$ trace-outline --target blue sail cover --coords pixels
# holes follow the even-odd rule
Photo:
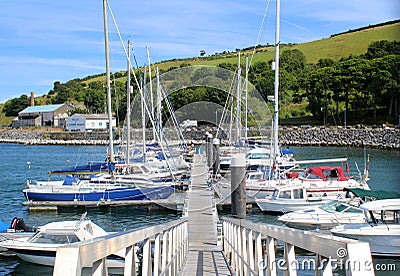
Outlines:
[[[80,174],[84,173],[103,172],[108,171],[108,166],[106,162],[89,162],[89,163],[85,165],[81,165],[72,167],[68,167],[61,169],[54,170],[50,171],[50,174]]]
[[[71,175],[66,175],[65,179],[63,183],[63,185],[70,186],[71,186],[74,181],[79,181],[79,178],[75,177]]]
[[[7,224],[1,221],[0,222],[0,233],[4,233],[8,231],[7,230],[10,226],[10,224]]]
[[[291,155],[295,153],[291,150],[289,149],[281,149],[282,156],[283,155]]]

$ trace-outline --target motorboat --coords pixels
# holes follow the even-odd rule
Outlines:
[[[358,181],[353,178],[346,175],[342,167],[338,166],[318,166],[316,167],[311,167],[299,172],[295,171],[293,167],[286,170],[273,170],[268,168],[262,169],[252,172],[247,172],[246,177],[246,195],[249,200],[255,200],[267,198],[271,198],[276,188],[291,187],[297,185],[304,186],[308,195],[315,197],[329,197],[334,198],[340,195],[345,196],[347,188],[363,190],[369,190],[368,184],[363,181]],[[228,197],[230,193],[230,181],[222,181],[218,184],[220,190],[224,197]]]
[[[329,229],[341,224],[356,223],[361,223],[365,222],[364,212],[358,207],[359,200],[347,199],[335,199],[317,207],[299,211],[290,212],[283,215],[278,218],[279,221],[290,227],[309,230],[312,229]]]
[[[335,198],[328,196],[316,197],[308,193],[306,189],[303,185],[295,185],[291,186],[286,186],[280,187],[276,187],[271,198],[257,199],[255,201],[259,208],[264,212],[270,212],[285,213],[295,211],[308,209],[314,206],[314,207],[319,206]]]
[[[0,242],[0,247],[4,248],[15,253],[16,256],[25,261],[36,264],[48,266],[54,266],[57,248],[65,245],[77,243],[83,241],[108,235],[109,233],[88,219],[87,220],[84,214],[80,220],[68,221],[52,222],[40,227],[37,233],[30,237],[19,238],[6,240]],[[119,268],[124,266],[124,256],[123,252],[118,252],[108,258],[107,259],[107,266],[111,268],[114,267]]]
[[[358,240],[370,243],[371,253],[373,256],[396,257],[400,257],[400,199],[385,199],[368,202],[360,205],[360,209],[364,210],[366,222],[358,224],[348,224],[337,226],[330,230],[334,235]],[[375,215],[378,211],[379,216]]]
[[[368,201],[387,199],[400,198],[400,194],[394,191],[374,190],[368,190],[357,188],[345,188],[346,194],[345,198],[340,197],[318,207],[300,211],[290,212],[279,217],[278,220],[290,227],[305,229],[330,229],[338,225],[356,223],[362,223],[366,222],[363,210],[359,208],[359,205]]]

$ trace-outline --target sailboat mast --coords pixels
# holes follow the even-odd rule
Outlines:
[[[141,105],[142,125],[142,130],[143,156],[143,162],[146,162],[146,119],[145,102],[145,98],[144,98],[147,93],[147,86],[145,85],[146,81],[146,66],[144,66],[143,77],[143,81],[142,85],[143,89],[143,93],[141,95]]]
[[[150,55],[148,47],[146,47],[147,54],[148,60],[149,79],[150,94],[151,106],[150,104],[151,108],[150,121],[151,119],[153,123],[154,121],[154,100],[152,88],[152,83],[151,68],[150,59]],[[154,122],[152,127],[153,131],[153,141],[156,141],[156,135],[155,131],[156,131],[154,127]]]
[[[161,99],[162,101],[161,94],[161,89],[159,72],[159,68],[157,66],[156,68],[157,87],[156,110],[157,118],[157,128],[158,134],[161,138],[162,121],[161,106]],[[160,142],[162,142],[161,140]]]
[[[274,159],[276,160],[279,155],[278,143],[279,121],[279,117],[278,119],[279,113],[279,65],[280,67],[279,60],[279,55],[280,33],[280,0],[276,0],[276,21],[275,44],[275,67],[274,65],[275,72],[274,95],[274,151]]]
[[[244,113],[245,119],[245,142],[247,146],[248,138],[248,73],[249,69],[248,62],[248,57],[246,56],[246,68],[245,85],[245,109]]]
[[[103,5],[104,27],[105,48],[106,64],[106,71],[107,93],[107,105],[108,113],[109,127],[108,125],[109,131],[109,146],[110,162],[114,162],[114,150],[113,141],[112,120],[112,115],[111,94],[110,74],[109,55],[108,33],[107,14],[107,0],[103,0]]]
[[[127,76],[127,113],[126,117],[127,131],[127,142],[126,155],[127,171],[129,174],[130,166],[130,138],[131,134],[130,130],[131,114],[130,98],[131,92],[131,77],[130,66],[131,62],[130,58],[131,46],[132,45],[131,41],[128,41],[128,58],[127,65],[128,69]]]
[[[236,112],[236,130],[237,144],[240,148],[240,141],[241,139],[240,132],[241,110],[241,75],[240,56],[240,51],[238,54],[238,63],[237,88],[237,93]]]

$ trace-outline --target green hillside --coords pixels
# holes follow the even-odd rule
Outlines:
[[[369,45],[374,41],[387,40],[389,41],[400,40],[400,22],[396,22],[391,24],[369,28],[358,31],[354,31],[311,42],[301,44],[285,45],[281,45],[281,52],[288,48],[293,49],[297,49],[303,52],[306,57],[307,63],[317,63],[319,59],[330,58],[336,61],[343,57],[347,57],[350,55],[360,55],[366,53]],[[182,64],[188,63],[192,65],[217,65],[221,63],[237,63],[237,53],[231,53],[216,56],[200,58],[200,57],[161,62],[156,65],[161,69],[166,70],[171,67],[178,67]],[[258,48],[253,58],[253,63],[259,61],[265,61],[272,60],[274,55],[274,46],[266,46]],[[241,51],[241,55],[252,55],[252,50]]]
[[[400,20],[380,24],[349,31],[338,34],[333,34],[331,37],[301,44],[281,44],[281,54],[288,49],[301,51],[305,57],[305,62],[309,64],[316,64],[321,59],[331,59],[337,62],[341,59],[351,56],[359,56],[365,54],[370,44],[377,41],[400,41]],[[67,101],[77,103],[81,103],[85,98],[85,93],[89,88],[93,100],[93,95],[98,94],[97,101],[103,99],[104,93],[101,83],[105,83],[105,74],[100,74],[77,79],[67,82],[63,90],[64,94],[67,92],[71,94],[75,93],[75,97],[72,101],[67,98],[59,98],[63,95],[52,90],[48,95],[35,98],[36,104],[44,104],[52,102],[57,97],[58,102],[63,102]],[[156,63],[155,65],[163,72],[167,71],[173,68],[190,65],[204,65],[217,66],[224,63],[231,64],[236,64],[238,52],[226,52],[209,56],[170,60]],[[268,62],[274,59],[274,47],[270,45],[268,46],[257,46],[255,50],[255,54],[252,58],[251,65],[261,61]],[[114,74],[112,78],[116,80],[118,86],[121,91],[125,89],[126,75],[125,70]],[[12,118],[6,117],[1,111],[0,122],[1,125],[10,125]],[[253,47],[249,47],[240,51],[242,56],[251,56],[253,52]],[[301,103],[296,109],[302,108],[307,103]],[[291,98],[291,94],[287,96]],[[299,114],[304,113],[299,111]]]
[[[289,44],[281,45],[281,52],[287,49],[297,49],[305,54],[307,63],[316,63],[321,59],[329,58],[337,61],[342,58],[352,55],[356,56],[361,55],[366,53],[369,45],[375,41],[386,40],[391,41],[400,40],[400,21],[381,25],[361,28],[359,31],[355,30],[332,36],[328,38],[301,44]],[[182,65],[202,65],[217,66],[222,63],[226,63],[237,64],[237,51],[225,54],[218,54],[213,56],[188,58],[163,61],[155,64],[160,70],[166,71],[171,68],[178,67]],[[274,59],[274,46],[262,46],[257,48],[252,60],[252,64],[261,61],[269,61]],[[96,76],[92,78],[87,78],[84,82],[87,84],[93,81],[105,81],[105,76]],[[241,56],[251,56],[254,49],[241,51]],[[122,82],[126,82],[126,77],[116,78],[116,81]]]
[[[291,49],[297,49],[303,52],[306,57],[307,63],[317,63],[319,59],[329,58],[336,61],[343,57],[347,57],[350,55],[360,55],[366,53],[369,45],[375,41],[385,40],[392,41],[400,39],[400,22],[396,21],[393,23],[389,23],[385,25],[367,27],[357,31],[353,31],[331,36],[331,37],[315,41],[299,44],[282,45],[280,50]],[[237,51],[225,54],[218,54],[213,56],[188,58],[163,61],[155,64],[161,70],[165,71],[174,67],[179,67],[184,64],[197,65],[203,65],[216,66],[222,63],[226,63],[237,64]],[[260,61],[268,61],[273,59],[274,55],[274,46],[263,46],[257,48],[252,63]],[[93,81],[105,81],[105,76],[95,76],[92,78],[88,77],[84,82],[87,84]],[[240,51],[242,56],[251,56],[253,51],[251,50]],[[115,80],[125,82],[127,78],[119,78]]]

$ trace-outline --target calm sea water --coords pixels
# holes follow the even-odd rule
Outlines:
[[[24,197],[21,191],[24,187],[26,179],[46,180],[48,171],[75,164],[84,164],[90,161],[99,161],[105,159],[105,147],[101,146],[30,146],[11,144],[0,144],[0,152],[3,159],[0,163],[0,220],[6,223],[10,223],[14,216],[22,217],[29,226],[38,226],[54,221],[60,221],[70,219],[78,219],[84,211],[79,209],[42,212],[30,212],[22,204]],[[356,163],[362,172],[364,168],[364,157],[369,153],[370,165],[370,189],[382,189],[400,192],[400,152],[394,151],[368,150],[343,148],[305,148],[292,147],[298,160],[321,158],[348,157],[351,171],[356,171]],[[88,217],[108,231],[117,231],[159,223],[178,218],[179,214],[173,211],[150,211],[131,208],[114,208],[112,209],[88,209]],[[28,264],[21,261],[13,255],[0,253],[0,275],[51,275],[51,268]],[[247,218],[255,222],[277,223],[276,217],[266,215],[256,210],[251,210]],[[397,261],[398,271],[400,270],[399,264]]]

